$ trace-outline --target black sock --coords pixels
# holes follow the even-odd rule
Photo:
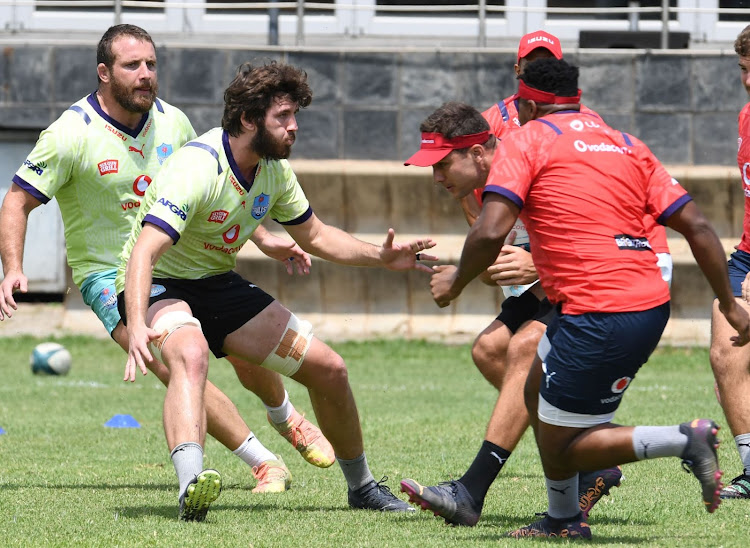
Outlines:
[[[471,465],[467,471],[458,481],[462,483],[477,504],[481,507],[487,492],[507,460],[512,453],[490,442],[485,440]]]

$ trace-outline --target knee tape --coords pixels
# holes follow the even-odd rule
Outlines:
[[[309,348],[312,337],[312,325],[307,321],[301,321],[293,314],[291,314],[282,338],[272,352],[266,357],[261,366],[268,368],[286,376],[290,376],[297,372],[301,365]]]
[[[170,335],[179,328],[185,326],[194,326],[201,329],[200,321],[195,318],[187,312],[183,311],[173,311],[165,314],[158,319],[152,328],[160,334],[159,338],[150,342],[149,347],[155,359],[163,363],[161,352],[162,347]]]

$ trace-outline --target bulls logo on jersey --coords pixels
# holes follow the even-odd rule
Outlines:
[[[251,210],[251,214],[254,219],[258,220],[262,218],[266,213],[268,209],[269,205],[269,196],[262,193],[255,197],[253,203]]]
[[[99,300],[104,308],[109,309],[114,309],[117,305],[117,294],[108,288],[104,288],[100,293]]]
[[[163,143],[158,146],[156,151],[158,160],[160,165],[172,154],[173,150],[173,146],[170,144]]]
[[[223,239],[225,243],[230,244],[234,243],[238,239],[240,231],[240,224],[235,224],[222,234]]]
[[[134,181],[133,186],[133,190],[136,195],[142,197],[153,180],[148,176],[144,174],[137,177]]]

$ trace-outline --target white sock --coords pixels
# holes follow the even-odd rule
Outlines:
[[[290,402],[286,389],[284,392],[284,400],[280,406],[274,407],[265,406],[268,412],[268,414],[272,422],[276,424],[282,424],[287,421],[294,411],[294,407]]]
[[[580,511],[578,492],[578,473],[574,476],[564,480],[552,480],[545,477],[548,499],[548,515],[553,518],[558,519],[570,518],[578,515]]]
[[[270,460],[275,460],[277,457],[266,448],[255,436],[251,431],[249,436],[233,453],[240,458],[250,466],[253,467],[258,466],[264,462]]]
[[[680,432],[678,424],[673,426],[636,426],[633,431],[633,447],[637,459],[642,460],[663,457],[680,457],[685,449],[688,439],[686,435]]]
[[[188,486],[203,470],[203,449],[198,443],[192,442],[188,442],[177,445],[170,454],[178,479],[179,485],[179,498],[184,494]]]
[[[739,435],[734,438],[741,460],[743,464],[745,474],[750,474],[750,433],[749,433]]]

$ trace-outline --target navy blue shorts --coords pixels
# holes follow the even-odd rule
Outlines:
[[[501,322],[513,333],[517,332],[521,325],[530,320],[535,320],[547,325],[556,314],[549,300],[545,298],[541,301],[530,291],[526,291],[520,295],[508,297],[503,301],[500,314],[495,319]]]
[[[247,281],[234,271],[198,280],[153,278],[149,307],[159,300],[176,299],[184,301],[190,306],[193,316],[201,322],[201,328],[212,352],[218,359],[227,355],[222,350],[226,336],[238,329],[271,304],[275,299],[253,284]],[[125,310],[125,299],[122,292],[118,297],[118,307],[124,324],[128,325]]]
[[[737,297],[742,297],[741,285],[750,270],[750,253],[738,250],[732,253],[728,262],[728,273],[734,296]]]
[[[539,346],[539,354],[543,361],[544,373],[541,380],[540,395],[552,407],[567,413],[592,416],[613,414],[619,405],[625,390],[656,347],[670,315],[670,302],[646,311],[617,313],[588,313],[580,315],[558,315],[551,323]],[[553,424],[559,423],[542,419],[542,404],[540,400],[540,419]],[[584,424],[560,424],[568,426],[584,426]]]

